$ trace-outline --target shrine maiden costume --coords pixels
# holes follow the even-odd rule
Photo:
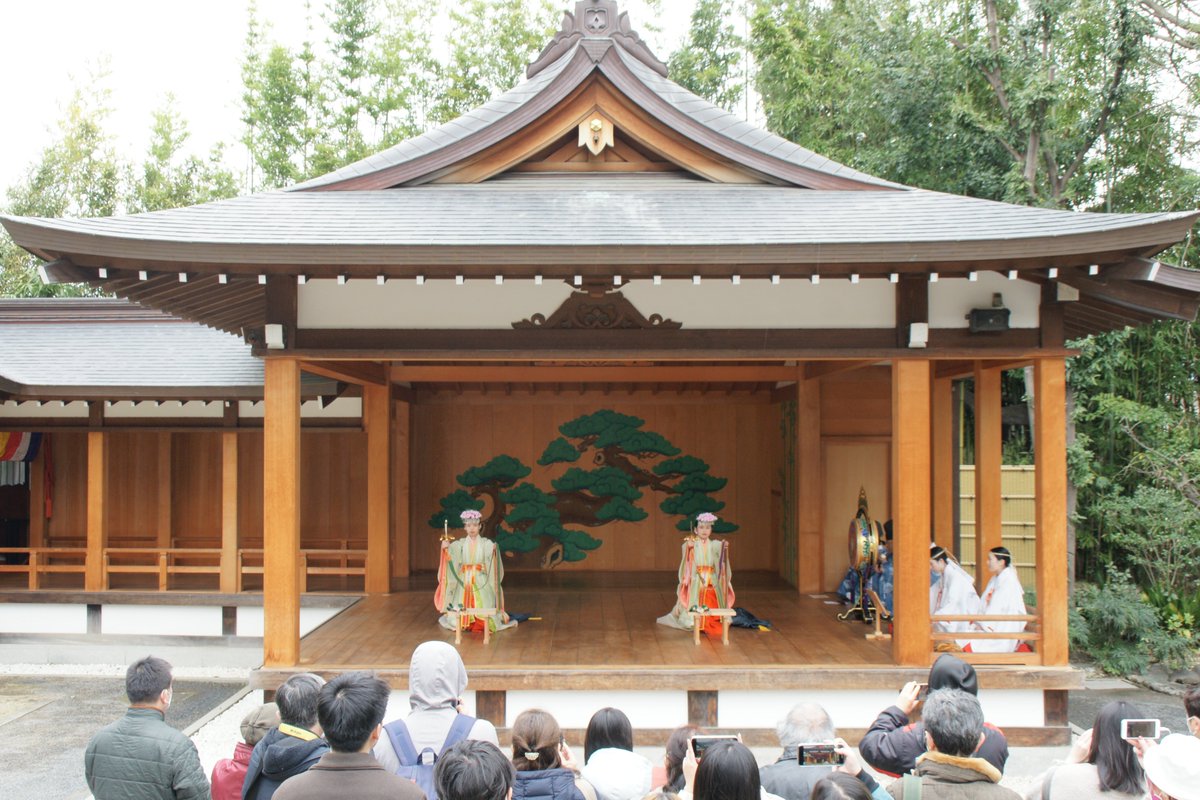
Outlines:
[[[696,520],[696,535],[688,537],[683,543],[676,595],[677,601],[670,613],[657,619],[657,623],[687,630],[693,629],[692,611],[701,607],[732,609],[735,597],[732,586],[728,542],[709,539],[716,516],[710,513],[701,513]],[[710,637],[722,637],[722,623],[719,617],[707,617],[703,630]]]
[[[1027,611],[1024,601],[1024,591],[1015,568],[1011,566],[1011,555],[1006,548],[998,547],[990,551],[988,565],[993,574],[981,598],[982,614],[1026,615]],[[988,639],[960,640],[959,644],[968,652],[981,653],[1009,653],[1017,651],[1021,644],[1020,639]],[[971,629],[989,632],[1023,632],[1027,624],[1023,621],[993,621],[981,620],[972,624]]]
[[[975,590],[973,579],[949,554],[946,550],[936,545],[931,545],[931,566],[934,572],[940,573],[940,578],[930,588],[930,611],[933,631],[959,633],[968,631],[972,624],[968,621],[937,621],[937,615],[961,615],[979,613],[981,609],[981,604]]]
[[[450,612],[467,608],[496,608],[498,614],[490,620],[472,617],[467,619],[464,629],[482,631],[484,624],[490,624],[492,631],[513,627],[518,623],[510,621],[506,613],[502,587],[503,567],[499,551],[493,541],[480,535],[481,513],[474,510],[467,510],[460,514],[468,535],[450,542],[444,542],[438,573],[438,586],[435,596],[435,607],[442,613],[438,623],[449,630],[455,630],[458,615]]]

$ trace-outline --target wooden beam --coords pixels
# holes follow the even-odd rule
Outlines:
[[[1001,546],[1002,538],[1001,482],[1002,450],[1002,397],[1001,392],[1002,370],[985,366],[977,363],[975,373],[975,551],[977,586],[985,587],[990,577],[987,567],[987,554],[990,549]]]
[[[382,594],[390,591],[391,568],[391,432],[391,397],[388,385],[370,383],[363,386],[363,422],[367,436],[367,484],[366,488],[367,548],[365,591],[372,594]]]
[[[299,604],[301,587],[299,569],[300,523],[299,516],[300,464],[300,372],[298,360],[290,358],[273,358],[265,361],[264,470],[264,575],[263,579],[264,621],[264,666],[296,666],[299,662]]]
[[[107,502],[107,477],[108,461],[107,454],[108,434],[101,432],[89,432],[87,436],[87,533],[85,565],[85,591],[103,591],[107,589],[107,578],[104,566],[104,558],[108,537]]]
[[[932,476],[932,519],[934,540],[949,552],[954,552],[955,487],[954,472],[958,467],[956,433],[954,429],[953,384],[952,379],[935,377],[932,383],[931,440]]]
[[[47,434],[43,434],[42,443],[36,458],[29,466],[29,547],[45,547],[46,539],[45,492],[45,472],[47,451],[51,444],[52,437]]]
[[[221,521],[220,592],[225,593],[235,593],[241,590],[241,581],[239,573],[238,552],[240,545],[238,518],[238,450],[239,446],[238,435],[235,431],[226,431],[221,433],[222,452],[221,473]]]
[[[1057,292],[1057,284],[1053,281],[1048,281],[1042,285],[1039,313],[1039,328],[1041,335],[1042,346],[1049,348],[1060,348],[1064,346],[1065,340],[1065,303],[1058,301]]]
[[[831,360],[829,361],[810,361],[804,365],[804,378],[813,380],[857,370],[874,365],[879,362],[867,360]]]
[[[685,366],[471,366],[440,366],[398,365],[391,368],[391,381],[408,383],[504,383],[551,384],[567,382],[652,384],[669,383],[695,383],[699,375],[709,383],[748,383],[794,381],[798,375],[795,367],[764,365],[737,366],[731,365],[707,365],[698,373],[697,367]],[[829,362],[835,364],[858,362]]]
[[[1046,666],[1065,666],[1068,662],[1067,603],[1068,569],[1067,554],[1066,400],[1065,360],[1058,358],[1047,358],[1034,363],[1036,533],[1037,573],[1037,604],[1041,617],[1041,663]]]
[[[393,550],[393,574],[399,577],[409,577],[411,569],[411,535],[410,512],[412,476],[411,469],[411,427],[412,403],[402,400],[396,400],[393,394],[394,406],[393,431],[392,435],[393,479],[390,487],[393,492],[393,504],[396,538]]]
[[[264,324],[281,324],[284,329],[284,349],[290,351],[296,348],[295,340],[298,330],[298,288],[295,274],[282,274],[280,275],[268,275],[264,303]]]
[[[386,365],[376,362],[346,361],[305,361],[300,365],[303,371],[330,378],[335,380],[358,385],[374,385],[383,386],[388,384],[388,374]]]
[[[824,491],[822,463],[820,385],[819,380],[807,379],[798,381],[796,464],[797,485],[795,489],[797,525],[798,588],[801,593],[823,592],[822,580],[824,565],[823,543]]]
[[[160,432],[156,434],[157,456],[157,494],[156,533],[157,547],[168,548],[172,546],[173,519],[172,440],[172,434],[168,432]]]
[[[930,461],[930,392],[931,370],[929,361],[901,361],[892,364],[892,469],[895,541],[895,633],[892,643],[894,660],[901,666],[928,666],[932,649],[929,608],[928,547],[930,540]]]
[[[910,328],[913,323],[929,323],[929,283],[928,276],[923,274],[901,274],[895,290],[895,346],[901,348],[908,348]],[[932,345],[932,331],[929,343]]]

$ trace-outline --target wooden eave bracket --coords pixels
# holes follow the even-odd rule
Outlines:
[[[96,280],[96,276],[89,271],[78,266],[67,258],[58,258],[38,268],[43,282],[48,285],[70,283],[88,283]]]
[[[340,382],[359,385],[371,385],[386,386],[389,382],[388,368],[383,364],[378,362],[309,360],[301,362],[301,369],[306,372],[333,379]]]
[[[1177,275],[1184,270],[1162,266],[1157,270],[1151,270],[1138,264],[1128,265],[1122,264],[1096,278],[1070,274],[1057,278],[1062,282],[1077,289],[1081,294],[1101,300],[1109,304],[1158,317],[1190,321],[1195,320],[1200,308],[1200,282],[1193,288],[1184,288],[1167,282],[1168,280],[1177,282],[1190,281],[1190,276]],[[1164,273],[1163,269],[1171,269],[1174,273]],[[1124,278],[1129,273],[1132,278]]]

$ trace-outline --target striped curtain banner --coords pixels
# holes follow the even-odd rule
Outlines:
[[[11,433],[0,432],[0,462],[31,462],[36,459],[41,445],[42,433],[15,432]]]

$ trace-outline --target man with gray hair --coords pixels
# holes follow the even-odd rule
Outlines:
[[[786,716],[777,723],[776,730],[783,752],[775,763],[760,768],[761,785],[764,790],[787,800],[807,800],[811,795],[813,786],[818,780],[832,771],[832,765],[805,765],[800,762],[799,745],[833,742],[837,735],[832,719],[823,707],[814,703],[801,703],[792,707]]]
[[[927,752],[917,759],[915,771],[890,784],[888,791],[896,800],[923,798],[927,800],[950,798],[969,800],[1020,800],[1020,794],[999,785],[1002,776],[999,770],[987,761],[973,756],[984,738],[984,721],[981,706],[975,696],[959,689],[940,689],[930,693],[923,712],[924,733]]]
[[[318,720],[318,699],[325,680],[314,673],[301,673],[290,677],[276,690],[275,701],[279,713],[280,723],[278,727],[268,732],[255,747],[250,760],[242,790],[242,800],[270,800],[280,785],[289,778],[303,773],[316,764],[329,749]]]

